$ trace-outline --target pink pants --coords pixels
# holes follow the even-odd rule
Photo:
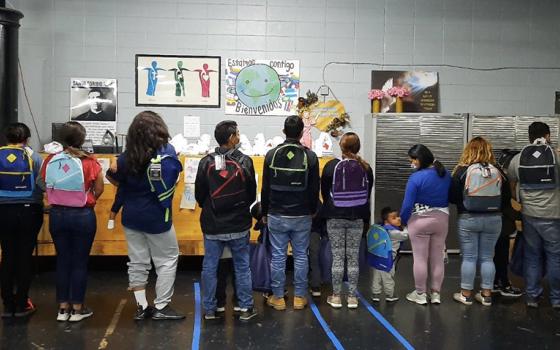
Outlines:
[[[440,292],[444,276],[444,256],[445,242],[448,232],[448,219],[449,215],[439,210],[434,210],[425,214],[419,215],[413,214],[408,224],[409,235],[412,247],[414,263],[413,264],[413,270],[416,290],[420,293],[427,292],[428,271],[431,279],[431,291]]]

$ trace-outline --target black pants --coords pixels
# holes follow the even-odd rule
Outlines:
[[[235,285],[235,276],[233,262],[232,258],[219,259],[218,270],[218,279],[217,283],[216,292],[217,306],[222,307],[226,305],[227,301],[227,295],[226,293],[228,277],[231,276],[232,284],[234,289],[234,293],[233,298],[234,304],[237,304],[237,299]]]
[[[495,246],[494,262],[496,271],[494,284],[497,284],[505,287],[510,285],[510,282],[508,274],[509,268],[509,250],[510,240],[509,236],[516,230],[515,221],[504,216],[502,217],[502,230]]]
[[[5,308],[22,308],[26,306],[32,275],[32,255],[37,241],[37,237],[43,222],[43,207],[39,204],[2,204],[0,207],[0,222],[2,227],[0,230],[0,242],[2,250],[2,260],[0,276],[1,286],[1,294]]]

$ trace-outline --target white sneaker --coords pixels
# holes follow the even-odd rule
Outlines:
[[[70,316],[69,310],[65,309],[60,309],[58,314],[57,315],[57,321],[62,322],[67,322]]]
[[[225,306],[221,306],[223,307],[217,307],[216,310],[217,313],[224,313],[225,311]]]
[[[407,300],[420,305],[425,305],[429,302],[427,302],[427,297],[426,293],[419,293],[415,290],[408,294],[407,294],[406,298]]]
[[[82,321],[82,320],[92,316],[93,312],[85,307],[83,305],[82,307],[79,311],[73,310],[72,311],[68,320],[70,322],[77,322]]]
[[[432,304],[441,304],[441,297],[439,292],[432,292],[430,296],[430,300]]]

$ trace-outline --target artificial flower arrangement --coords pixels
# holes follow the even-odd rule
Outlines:
[[[396,98],[396,107],[395,109],[396,113],[402,113],[403,111],[403,103],[402,98],[408,96],[409,96],[410,92],[406,87],[394,86],[393,87],[387,90],[387,94],[392,97]]]
[[[381,101],[386,95],[384,91],[379,89],[373,89],[368,92],[368,98],[373,101],[372,102],[372,112],[375,113],[379,113],[381,108]]]

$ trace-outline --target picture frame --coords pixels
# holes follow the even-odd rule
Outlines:
[[[160,55],[148,54],[135,54],[135,106],[187,107],[206,108],[221,108],[221,56]]]

